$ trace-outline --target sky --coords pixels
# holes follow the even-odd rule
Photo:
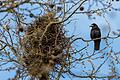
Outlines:
[[[70,36],[74,34],[74,35],[82,37],[87,40],[90,40],[90,33],[89,35],[91,28],[89,27],[92,23],[96,23],[98,24],[100,29],[101,29],[102,35],[102,37],[106,36],[108,32],[108,26],[106,25],[105,18],[104,18],[100,16],[96,15],[92,16],[96,18],[94,19],[89,19],[87,15],[83,14],[77,14],[71,17],[73,18],[70,19],[76,19],[76,20],[72,22],[67,26],[66,27],[65,29],[70,32],[66,33],[69,35],[67,36]],[[119,16],[120,12],[119,11],[117,12],[113,11],[109,11],[109,13],[107,14],[105,14],[106,19],[108,20],[111,26],[110,25],[111,29],[111,34],[112,32],[113,31],[117,31],[115,30],[120,29],[120,14]],[[14,77],[15,72],[0,72],[0,80],[6,80],[10,77]],[[120,38],[117,39],[113,41],[115,42],[112,44],[113,48],[113,50],[117,52],[118,50],[119,52],[119,45],[117,44],[120,44]],[[79,79],[72,76],[69,76],[72,78],[70,79],[68,75],[65,75],[65,78],[61,78],[60,80],[90,80],[88,79]],[[106,69],[108,66],[107,62],[103,67],[100,75],[101,75],[105,74],[104,75],[108,74],[107,69]],[[93,50],[93,42],[90,42],[89,45],[91,45],[87,48],[91,48],[87,50],[92,52]],[[76,42],[77,46],[79,44],[82,44],[78,46],[80,47],[83,47],[85,45],[84,42]],[[105,43],[105,42],[103,39],[101,42],[101,46],[99,47],[104,48],[106,46]],[[120,9],[120,2],[116,2],[115,4],[114,2],[114,7],[116,7],[116,4]],[[79,74],[83,73],[82,72],[81,73],[79,69],[79,71],[77,70],[72,70]],[[80,66],[81,68],[81,70],[85,68],[82,68],[83,66],[78,65],[77,67],[79,68]],[[96,64],[99,62],[102,62],[98,60],[98,61],[93,62]],[[119,68],[120,66],[120,65],[115,65]],[[87,9],[87,5],[86,4],[85,9]],[[30,7],[28,6],[21,6],[24,7]],[[37,14],[37,11],[33,12]],[[2,16],[3,15],[0,15],[0,19]],[[109,59],[108,61],[110,61]],[[100,78],[99,80],[101,80]],[[29,20],[28,21],[29,23]],[[112,34],[111,35],[112,37]],[[88,64],[89,66],[89,63]]]

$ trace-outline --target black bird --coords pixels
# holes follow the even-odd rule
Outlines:
[[[97,24],[93,23],[90,27],[92,27],[92,29],[91,29],[91,33],[90,33],[91,39],[94,41],[94,50],[99,50],[100,49],[100,42],[101,42],[101,39],[96,39],[96,38],[101,38],[101,32],[100,29]],[[95,39],[96,39],[96,40]]]

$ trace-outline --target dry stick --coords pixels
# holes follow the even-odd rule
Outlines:
[[[120,78],[120,76],[113,75],[111,76],[88,76],[90,75],[86,76],[77,75],[73,73],[69,70],[69,74],[76,77],[83,78],[96,78],[100,79],[105,78]]]
[[[107,38],[111,39],[115,39],[120,37],[120,34],[116,36],[109,36],[98,38],[90,40],[85,40],[85,39],[81,37],[77,38],[72,41],[71,40],[71,45],[74,41],[78,40],[81,40],[85,42],[88,42],[100,39],[107,39]]]
[[[111,30],[110,24],[104,15],[103,16],[103,17],[108,25],[109,29],[107,37],[108,35],[109,37]]]
[[[58,22],[60,21],[54,22],[50,22],[46,27],[45,31],[44,31],[42,36],[41,37],[40,41],[42,41],[42,39],[46,32],[49,26],[51,26],[53,24],[59,24],[64,22],[68,20],[77,10],[81,7],[83,3],[87,1],[88,0],[83,0],[85,1],[81,2],[80,6],[76,8],[73,12],[74,13],[71,13],[65,20]]]
[[[81,11],[83,12],[75,12],[75,14],[80,14],[80,13],[84,14],[89,13],[94,13],[98,11],[101,11],[109,9],[112,5],[108,5],[108,6],[104,8],[96,9],[88,11],[83,11],[85,12]]]
[[[82,2],[81,3],[70,15],[64,20],[59,23],[61,23],[67,21],[71,16],[72,18],[72,16],[83,4],[88,0],[85,0]]]
[[[41,42],[44,36],[47,31],[48,27],[55,23],[56,22],[51,22],[46,26],[45,30],[42,35],[40,39],[40,43]]]
[[[101,63],[100,65],[95,72],[91,73],[94,74],[98,72],[98,71],[102,66],[108,59],[110,55],[103,61],[102,65]]]
[[[82,1],[79,1],[75,4],[65,12],[65,2],[64,5],[64,17],[63,15],[62,22],[64,19],[66,14],[74,7],[78,4],[80,4],[78,3]]]
[[[66,64],[67,63],[64,63],[61,68],[59,72],[58,71],[58,75],[56,79],[56,80],[60,80],[59,79],[62,74],[62,72]],[[67,47],[66,51],[66,55],[67,53],[69,56],[69,51],[70,47]],[[68,56],[68,58],[69,58],[69,57]]]
[[[13,46],[10,45],[10,44],[3,42],[5,41],[0,40],[0,42],[4,43],[4,44],[10,48],[13,52],[16,57],[17,55],[17,53]]]
[[[5,12],[15,8],[19,6],[20,5],[25,4],[23,3],[28,3],[30,0],[26,1],[25,1],[18,4],[12,7],[6,8],[8,9],[0,10],[0,12]]]
[[[3,46],[0,50],[0,51],[4,49],[7,45]]]

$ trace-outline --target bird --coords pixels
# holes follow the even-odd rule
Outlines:
[[[90,34],[91,38],[94,42],[94,50],[97,51],[95,50],[100,50],[100,46],[101,38],[101,30],[100,29],[96,23],[92,23],[90,27],[92,27]]]

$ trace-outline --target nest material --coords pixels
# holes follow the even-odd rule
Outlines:
[[[56,71],[55,69],[55,65],[57,64],[62,65],[65,61],[65,55],[64,51],[68,43],[68,39],[65,36],[65,31],[64,33],[62,24],[52,24],[49,26],[48,26],[50,22],[55,22],[59,20],[55,19],[53,13],[49,13],[43,16],[38,18],[32,25],[27,28],[27,31],[23,43],[24,41],[24,48],[25,54],[23,56],[24,63],[27,69],[28,73],[32,76],[37,77],[41,77],[42,79],[45,75],[47,78],[50,71]]]

